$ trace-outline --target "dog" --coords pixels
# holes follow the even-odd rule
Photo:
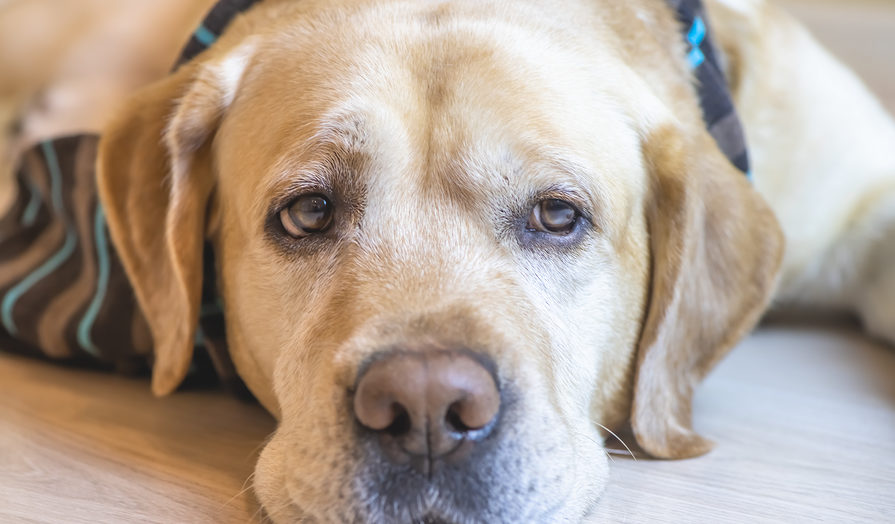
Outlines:
[[[559,522],[588,520],[609,477],[602,441],[608,430],[629,424],[639,446],[653,457],[675,459],[706,454],[712,444],[692,430],[691,397],[697,383],[771,306],[844,310],[858,315],[869,334],[895,344],[895,123],[856,77],[823,50],[799,24],[765,0],[709,0],[706,4],[729,86],[747,134],[753,170],[749,179],[733,166],[705,127],[678,22],[667,2],[651,0],[388,2],[266,0],[236,20],[206,53],[133,96],[104,129],[97,160],[98,187],[114,242],[151,329],[154,345],[153,392],[162,396],[176,389],[190,365],[202,289],[204,242],[213,245],[230,353],[243,381],[280,423],[257,462],[254,491],[274,522]]]

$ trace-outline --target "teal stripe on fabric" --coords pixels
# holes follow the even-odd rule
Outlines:
[[[204,26],[200,24],[194,33],[195,38],[201,43],[206,46],[210,46],[217,40],[217,36]]]
[[[12,317],[12,312],[17,301],[38,282],[54,271],[65,262],[66,259],[71,256],[77,244],[77,238],[73,231],[69,231],[66,236],[65,242],[62,248],[57,253],[8,292],[2,303],[2,322],[9,333],[14,336],[18,334],[18,329]]]
[[[197,325],[194,337],[194,346],[200,346],[204,345],[206,337],[204,331],[201,327],[201,325]]]
[[[202,303],[200,306],[200,317],[206,317],[223,313],[223,308],[219,302],[214,302],[210,303]]]
[[[87,352],[97,357],[101,356],[100,352],[93,342],[90,334],[107,291],[110,269],[108,242],[105,227],[105,218],[102,206],[97,203],[94,225],[94,236],[97,254],[98,266],[97,288],[94,296],[78,326],[77,337],[80,346]]]
[[[23,213],[21,222],[24,226],[29,227],[33,225],[36,220],[42,200],[39,188],[35,185],[33,181],[29,179],[28,184],[29,190],[31,194],[29,201]]]
[[[77,237],[74,230],[68,226],[65,241],[61,249],[34,271],[7,292],[0,306],[0,320],[8,332],[14,336],[19,334],[12,315],[16,302],[36,284],[63,264],[72,254],[77,244]],[[51,177],[51,186],[52,202],[56,211],[61,215],[63,210],[62,201],[62,177],[56,153],[51,142],[42,142],[41,146]]]

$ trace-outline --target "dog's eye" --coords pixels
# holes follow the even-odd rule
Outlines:
[[[529,218],[528,226],[530,229],[554,234],[567,234],[573,229],[578,219],[579,215],[575,207],[571,204],[567,202],[555,199],[547,199],[541,201],[533,208]]]
[[[300,196],[280,212],[280,219],[283,227],[289,235],[298,238],[325,231],[330,225],[332,221],[333,207],[326,197],[316,194]]]

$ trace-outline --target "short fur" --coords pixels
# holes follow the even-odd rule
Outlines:
[[[259,458],[255,490],[273,521],[406,521],[432,515],[458,522],[579,521],[594,507],[608,478],[602,430],[630,423],[639,446],[657,458],[684,458],[706,453],[711,444],[692,430],[691,399],[695,385],[755,323],[771,302],[843,309],[859,313],[871,334],[895,341],[895,125],[857,79],[822,50],[796,22],[762,0],[716,0],[707,2],[754,158],[754,186],[730,165],[704,128],[674,15],[664,2],[643,0],[393,2],[381,1],[266,1],[233,24],[218,43],[192,63],[136,95],[105,130],[100,149],[99,184],[112,235],[152,328],[156,354],[152,389],[161,396],[177,388],[190,362],[201,287],[201,248],[206,239],[215,247],[230,350],[242,378],[281,424]],[[375,478],[390,467],[375,459],[357,438],[348,401],[360,363],[383,347],[467,347],[488,354],[496,364],[501,387],[513,400],[480,468],[463,480],[479,496],[462,501],[438,479],[415,499],[402,501],[378,492]],[[303,191],[331,193],[338,209],[332,231],[295,242],[276,233],[275,210]],[[561,241],[525,236],[519,226],[534,202],[543,197],[565,198],[583,210],[585,224],[578,235]]]

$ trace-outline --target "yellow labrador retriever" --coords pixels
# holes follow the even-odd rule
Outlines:
[[[751,183],[725,158],[703,123],[678,25],[667,2],[655,0],[498,1],[267,0],[237,20],[207,53],[134,97],[105,130],[99,158],[99,185],[113,237],[152,328],[156,354],[152,389],[161,396],[175,389],[188,370],[200,298],[203,242],[214,244],[231,353],[242,378],[280,424],[257,464],[254,489],[275,522],[575,522],[588,519],[608,479],[603,430],[630,423],[639,446],[657,458],[682,458],[703,454],[711,447],[691,427],[691,398],[695,385],[755,323],[771,302],[855,311],[874,335],[895,342],[895,126],[876,100],[793,20],[762,0],[715,0],[707,3],[751,149],[755,179]]]

